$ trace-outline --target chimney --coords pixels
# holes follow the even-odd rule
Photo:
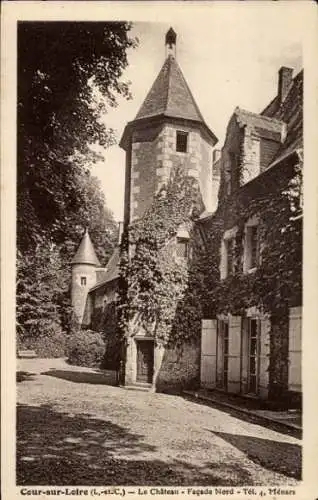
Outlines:
[[[165,39],[166,53],[166,57],[172,56],[172,57],[176,58],[176,41],[177,35],[173,28],[171,27],[166,34]]]
[[[284,66],[279,69],[278,76],[278,93],[279,103],[281,104],[285,99],[289,90],[290,86],[292,82],[293,74],[293,68],[289,68]]]

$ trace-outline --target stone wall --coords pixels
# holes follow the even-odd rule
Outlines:
[[[242,167],[242,185],[247,183],[259,175],[260,171],[260,138],[256,136],[246,127],[245,130],[243,150]]]
[[[71,300],[73,310],[76,316],[79,323],[82,324],[83,317],[86,305],[86,302],[89,289],[93,287],[96,283],[96,268],[94,265],[86,264],[77,264],[73,265],[72,272]],[[86,278],[86,284],[81,286],[81,277]]]
[[[185,125],[168,124],[163,126],[150,129],[134,131],[132,138],[130,206],[131,208],[130,221],[140,217],[150,205],[154,195],[168,179],[173,166],[183,165],[190,175],[198,179],[203,200],[207,209],[212,209],[212,148],[198,130]],[[178,130],[188,132],[188,148],[186,153],[176,152],[176,134]]]
[[[270,164],[272,161],[278,150],[281,145],[279,142],[267,139],[261,139],[260,144],[260,172],[262,172],[267,169]]]

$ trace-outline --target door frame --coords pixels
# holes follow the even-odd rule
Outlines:
[[[245,340],[246,352],[242,351],[242,353],[245,358],[246,368],[246,383],[245,394],[253,396],[258,396],[259,392],[260,378],[260,359],[261,337],[261,317],[252,315],[246,318]],[[255,365],[255,391],[252,391],[250,385],[250,363],[251,329],[251,321],[256,321],[257,334],[256,337],[256,346]]]
[[[229,317],[217,317],[217,326],[216,359],[217,359],[216,366],[216,387],[221,390],[227,391],[228,387],[228,371],[229,349]],[[224,339],[225,341],[224,334],[227,327],[227,354],[224,348],[225,344]],[[227,358],[227,374],[226,381],[224,376],[225,372],[225,358]]]
[[[154,372],[154,361],[155,351],[154,338],[152,337],[135,337],[136,347],[136,382],[141,383],[152,383]],[[152,364],[150,374],[148,374],[148,379],[150,380],[140,380],[139,378],[138,365],[138,360],[139,346],[141,343],[145,343],[147,342],[152,345]]]

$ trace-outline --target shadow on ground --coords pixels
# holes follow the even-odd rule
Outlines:
[[[246,454],[249,459],[268,469],[294,478],[301,479],[301,473],[302,453],[301,446],[290,443],[277,441],[250,436],[235,434],[231,434],[222,432],[210,431],[210,432],[226,441],[238,449]]]
[[[117,385],[116,375],[109,373],[109,374],[101,372],[96,371],[96,372],[66,370],[53,369],[48,371],[40,373],[42,375],[46,375],[57,378],[77,383],[100,384],[113,385]]]
[[[186,394],[180,395],[186,400],[191,402],[202,406],[206,406],[217,409],[222,412],[232,416],[243,421],[254,424],[261,425],[261,426],[280,433],[302,439],[302,430],[290,428],[280,424],[281,423],[268,420],[264,420],[261,415],[259,416],[252,414],[243,413],[238,410],[231,408],[225,406],[220,403],[214,401],[202,400]]]
[[[199,485],[236,485],[253,484],[249,472],[237,463],[229,464],[218,463],[194,465],[181,460],[171,460],[167,462],[156,458],[151,458],[151,454],[156,452],[156,448],[144,442],[142,435],[131,433],[126,429],[111,422],[94,418],[87,414],[77,415],[56,412],[52,407],[45,405],[39,406],[19,405],[17,412],[17,485],[94,485]],[[126,458],[115,458],[121,455]]]
[[[24,381],[33,380],[36,374],[30,372],[22,371],[17,371],[16,374],[16,382],[19,383]]]

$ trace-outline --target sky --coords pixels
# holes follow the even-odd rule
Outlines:
[[[171,25],[177,34],[177,61],[188,83],[205,121],[220,141],[215,148],[221,148],[224,141],[227,124],[236,106],[255,112],[260,112],[277,93],[278,71],[281,66],[293,67],[295,75],[302,67],[302,51],[303,27],[293,8],[277,9],[274,17],[272,9],[265,8],[266,2],[258,4],[260,8],[229,8],[224,1],[224,6],[207,10],[205,15],[191,16],[190,14],[162,22],[134,22],[131,35],[139,38],[139,47],[128,52],[129,65],[122,78],[131,81],[132,101],[119,100],[119,105],[105,116],[105,123],[116,130],[119,141],[127,122],[133,120],[165,60],[165,34]],[[125,154],[117,145],[103,151],[104,160],[93,166],[93,172],[101,181],[107,204],[112,211],[116,220],[121,221],[123,217]]]

